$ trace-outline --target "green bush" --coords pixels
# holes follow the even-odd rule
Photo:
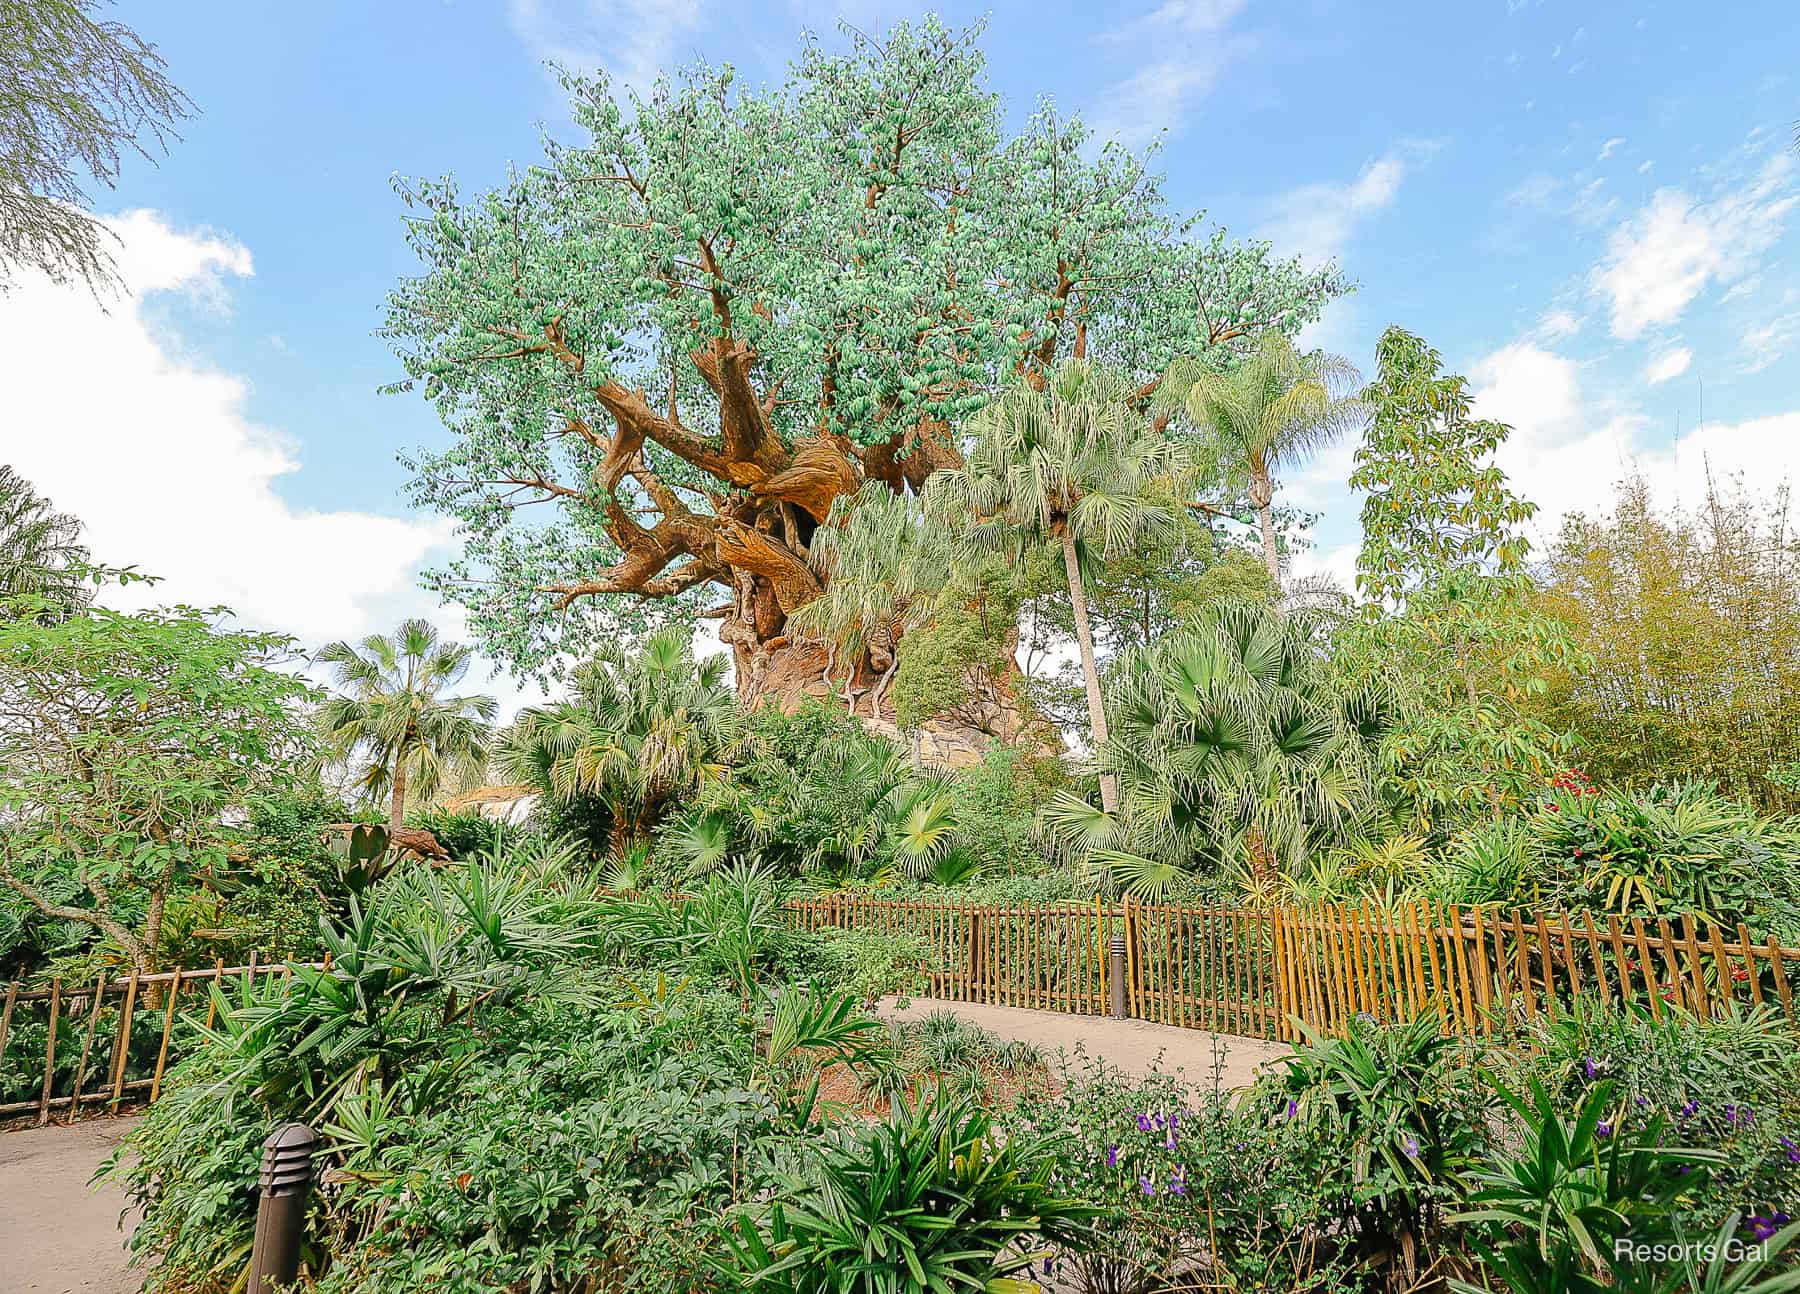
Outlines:
[[[409,815],[408,825],[430,831],[453,859],[463,859],[501,847],[509,829],[503,824],[489,819],[474,811],[453,812],[442,808],[433,807],[416,811]]]
[[[866,929],[828,927],[800,937],[790,959],[795,968],[807,968],[814,977],[863,1001],[920,990],[930,958],[930,948],[917,936],[889,934]]]
[[[1025,1098],[1013,1117],[1022,1127],[1057,1135],[1057,1181],[1067,1192],[1105,1209],[1084,1244],[1057,1253],[1053,1268],[1063,1288],[1133,1294],[1176,1287],[1306,1292],[1344,1289],[1356,1270],[1353,1254],[1322,1225],[1342,1191],[1341,1172],[1316,1173],[1311,1156],[1303,1155],[1300,1128],[1266,1100],[1244,1099],[1237,1105],[1217,1089],[1197,1096],[1189,1082],[1161,1073],[1138,1079],[1098,1066],[1075,1073],[1061,1092]]]

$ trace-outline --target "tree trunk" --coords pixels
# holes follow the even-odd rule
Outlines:
[[[1081,577],[1075,543],[1072,534],[1065,528],[1062,538],[1063,553],[1093,735],[1096,760],[1108,736],[1106,721],[1085,593]],[[1117,781],[1111,774],[1101,773],[1099,781],[1103,809],[1110,815],[1116,814],[1118,807]]]
[[[393,775],[389,825],[391,831],[398,831],[403,825],[407,779],[406,766],[406,751],[403,747],[397,758]]]
[[[1272,484],[1266,472],[1253,472],[1249,491],[1251,500],[1257,510],[1263,558],[1278,593],[1282,587],[1282,566],[1278,539],[1272,512]]]

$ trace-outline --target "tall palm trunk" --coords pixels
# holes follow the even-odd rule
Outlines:
[[[1249,496],[1257,511],[1264,561],[1277,591],[1281,590],[1282,582],[1281,558],[1277,534],[1273,520],[1272,505],[1273,488],[1272,482],[1265,471],[1253,470],[1250,483]]]
[[[1062,547],[1085,686],[1096,755],[1107,740],[1108,733],[1087,604],[1073,535],[1065,528],[1062,538]],[[1101,773],[1100,788],[1103,809],[1110,815],[1117,813],[1118,799],[1116,780],[1111,774]]]
[[[396,759],[392,782],[392,789],[389,824],[390,831],[398,831],[403,825],[407,779],[406,764],[407,752],[404,746]]]

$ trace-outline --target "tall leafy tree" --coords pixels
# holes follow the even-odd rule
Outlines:
[[[1131,382],[1122,372],[1086,359],[1070,359],[1056,368],[1042,385],[1022,381],[971,420],[972,441],[962,464],[939,471],[926,488],[926,511],[962,527],[962,535],[976,548],[1019,553],[1046,543],[1060,551],[1083,673],[1092,733],[1097,746],[1106,744],[1108,732],[1080,555],[1085,545],[1107,558],[1122,556],[1142,538],[1172,529],[1186,460],[1178,444],[1154,429],[1134,402]],[[1111,776],[1102,774],[1100,793],[1107,813],[1117,810],[1117,787]]]
[[[491,192],[466,198],[452,181],[406,184],[407,236],[423,267],[392,294],[386,329],[407,374],[399,386],[423,391],[454,436],[450,446],[412,459],[414,502],[458,517],[467,538],[463,558],[433,576],[434,586],[465,603],[486,649],[524,668],[655,621],[714,613],[745,697],[817,680],[827,647],[787,625],[830,581],[807,558],[836,500],[870,484],[910,493],[960,457],[957,425],[1021,376],[1039,380],[1063,358],[1085,354],[1122,370],[1146,400],[1175,356],[1251,346],[1263,332],[1298,330],[1343,281],[1217,234],[1193,236],[1142,161],[1115,146],[1095,148],[1084,127],[1044,105],[1014,134],[986,83],[976,32],[954,33],[930,18],[874,38],[850,31],[842,54],[809,42],[784,86],[750,90],[728,68],[690,67],[643,97],[622,102],[604,77],[567,76],[580,141],[549,144],[546,158]],[[885,671],[867,658],[838,664],[868,681]]]
[[[718,654],[696,661],[688,633],[672,626],[649,636],[639,648],[606,643],[575,672],[572,697],[552,705],[525,709],[496,741],[495,762],[504,777],[537,787],[561,803],[586,797],[604,802],[616,852],[647,835],[670,805],[723,774],[743,738],[743,717],[727,678],[727,658]]]
[[[225,629],[214,614],[183,607],[128,615],[98,607],[60,620],[0,619],[0,820],[6,824],[0,846],[0,884],[46,916],[91,927],[110,941],[116,954],[141,971],[154,971],[169,898],[200,873],[225,866],[231,840],[220,818],[258,793],[284,784],[312,747],[299,707],[312,691],[290,668],[294,644],[282,636]]]
[[[1226,481],[1243,480],[1257,517],[1264,563],[1278,588],[1282,580],[1282,562],[1273,502],[1276,477],[1338,438],[1360,414],[1360,405],[1344,392],[1356,375],[1348,360],[1329,354],[1301,354],[1283,333],[1266,332],[1251,353],[1234,360],[1217,356],[1185,357],[1173,365],[1155,397],[1160,411],[1182,410],[1200,432],[1202,461]]]
[[[1497,814],[1538,788],[1571,758],[1572,737],[1539,719],[1536,705],[1557,679],[1580,671],[1586,657],[1565,622],[1543,611],[1525,566],[1530,546],[1518,528],[1535,513],[1535,505],[1515,495],[1493,457],[1511,429],[1495,421],[1472,418],[1466,379],[1442,372],[1441,356],[1420,338],[1395,326],[1379,339],[1377,377],[1361,393],[1369,418],[1350,483],[1366,493],[1357,584],[1374,601],[1364,619],[1340,637],[1341,660],[1355,675],[1384,677],[1408,703],[1389,751],[1392,783],[1415,808],[1420,831],[1478,809]]]
[[[0,617],[6,617],[9,601],[17,614],[27,611],[36,617],[64,615],[86,604],[88,596],[84,578],[89,553],[80,542],[81,524],[74,516],[59,512],[9,465],[0,464]]]
[[[370,635],[356,644],[338,640],[320,651],[317,662],[330,666],[341,691],[322,704],[316,719],[328,747],[339,757],[363,763],[358,781],[372,795],[390,794],[390,827],[402,827],[408,792],[429,797],[437,792],[450,772],[479,773],[484,763],[488,736],[499,706],[495,698],[482,695],[445,695],[466,676],[473,652],[469,646],[443,640],[434,626],[421,618],[405,620],[393,635]]]
[[[173,136],[173,124],[190,114],[191,102],[164,76],[164,61],[149,44],[123,23],[98,19],[102,0],[0,0],[0,155],[0,287],[10,271],[22,268],[43,272],[58,282],[79,278],[96,285],[115,278],[105,228],[89,214],[81,174],[111,187],[119,173],[122,155],[131,151],[149,159],[149,146],[164,147]]]
[[[1472,400],[1464,376],[1443,373],[1441,355],[1418,336],[1391,326],[1377,342],[1377,377],[1361,394],[1369,419],[1349,483],[1367,494],[1362,511],[1363,542],[1358,557],[1357,587],[1370,598],[1403,601],[1409,593],[1459,571],[1511,576],[1521,572],[1530,546],[1518,529],[1536,513],[1536,505],[1514,494],[1493,458],[1511,429],[1495,420],[1471,418]]]

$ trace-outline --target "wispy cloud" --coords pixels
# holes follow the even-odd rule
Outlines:
[[[643,94],[679,55],[678,42],[697,28],[702,11],[699,0],[507,0],[507,15],[514,32],[539,59],[584,72],[606,71],[612,77]]]
[[[1653,356],[1643,371],[1643,379],[1647,385],[1656,385],[1672,380],[1688,371],[1693,357],[1692,349],[1685,347],[1676,347]]]
[[[1625,138],[1616,136],[1605,140],[1596,158],[1596,162],[1605,162],[1627,142]]]
[[[1262,232],[1282,254],[1299,254],[1317,262],[1339,256],[1358,227],[1394,202],[1409,171],[1427,162],[1440,145],[1437,141],[1404,140],[1382,156],[1366,163],[1352,180],[1311,183],[1292,189],[1275,199],[1271,217]]]
[[[1732,285],[1754,272],[1763,253],[1778,239],[1800,198],[1795,191],[1794,162],[1778,154],[1747,181],[1703,202],[1684,190],[1668,187],[1657,190],[1646,206],[1611,231],[1604,258],[1591,275],[1590,289],[1609,305],[1611,335],[1628,341],[1677,322],[1692,302],[1711,285]]]
[[[1167,0],[1161,5],[1105,33],[1101,39],[1112,44],[1129,43],[1135,52],[1155,51],[1155,57],[1129,77],[1109,88],[1092,116],[1096,136],[1137,148],[1165,132],[1178,135],[1184,127],[1190,106],[1211,89],[1224,69],[1253,46],[1249,37],[1229,31],[1231,24],[1246,6],[1248,0]]]

